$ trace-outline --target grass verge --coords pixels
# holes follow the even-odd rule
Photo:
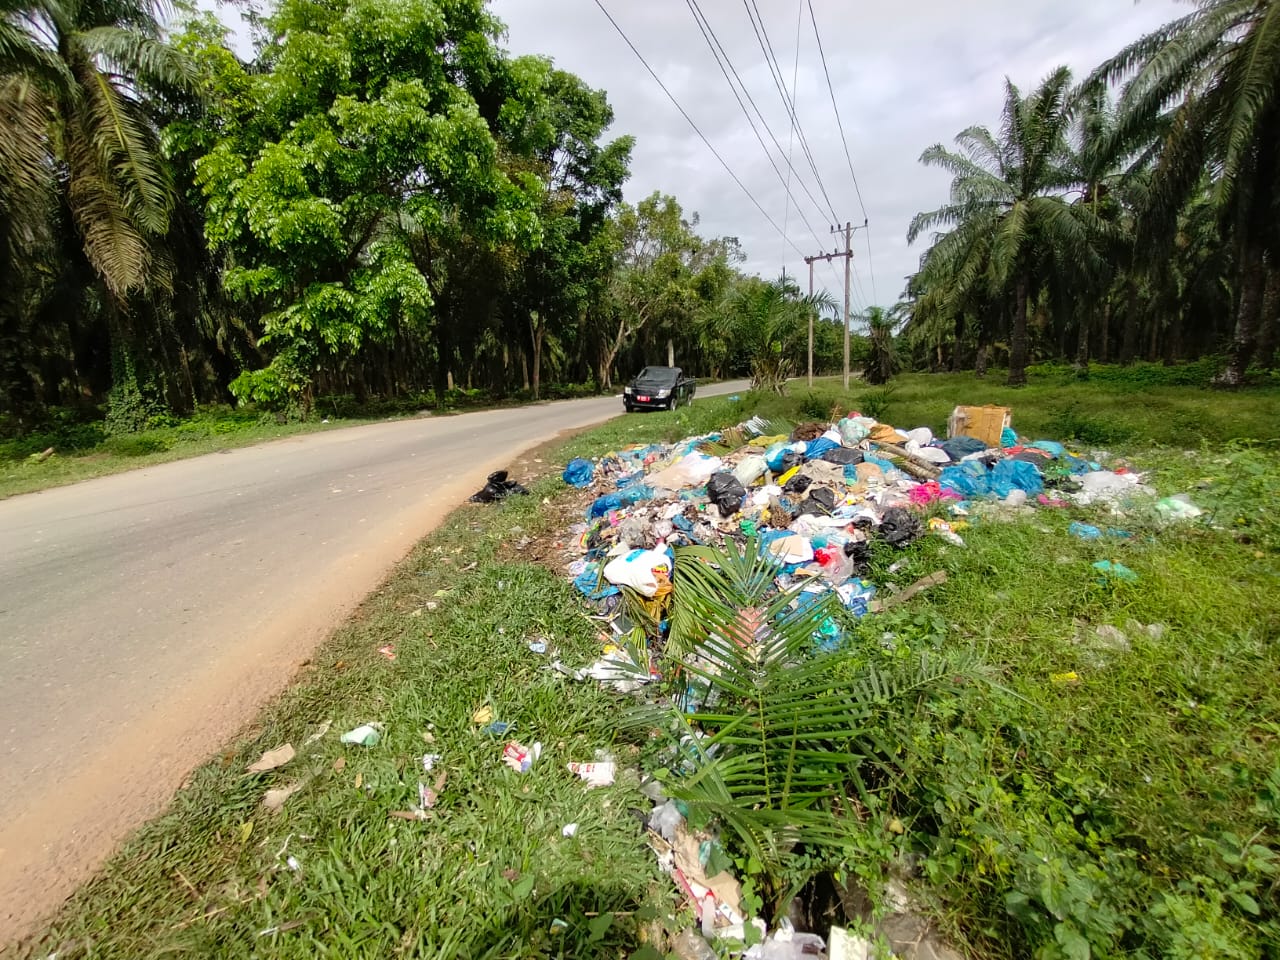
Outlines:
[[[562,577],[511,549],[525,539],[554,544],[577,503],[557,478],[564,459],[642,440],[675,439],[753,414],[811,416],[819,401],[796,389],[794,397],[711,401],[675,412],[619,419],[571,439],[552,456],[531,497],[457,511],[323,648],[296,684],[224,755],[198,769],[165,816],[145,827],[19,956],[400,956],[484,957],[644,955],[655,925],[682,926],[669,880],[658,873],[631,811],[649,808],[631,779],[590,791],[564,767],[608,749],[625,764],[636,750],[614,734],[619,698],[554,672],[526,642],[545,637],[570,666],[598,656],[597,630]],[[1124,520],[1135,538],[1086,542],[1068,534],[1070,519],[1110,520],[1083,512],[1042,510],[1019,522],[975,524],[963,550],[929,537],[905,553],[877,551],[872,578],[886,586],[945,568],[950,580],[899,612],[865,620],[848,653],[850,666],[937,649],[977,657],[987,683],[961,684],[883,721],[902,737],[886,763],[897,770],[850,838],[850,859],[866,879],[904,852],[920,858],[920,890],[954,937],[984,956],[1132,955],[1259,957],[1276,944],[1274,847],[1280,819],[1280,769],[1276,763],[1280,540],[1264,518],[1280,465],[1271,451],[1147,452],[1162,489],[1216,504],[1224,531],[1196,528],[1160,531],[1136,517]],[[473,720],[486,707],[522,743],[542,742],[544,754],[525,775],[502,766],[502,744]],[[1014,424],[1044,422],[1065,401],[1048,389],[1017,393]],[[285,741],[299,747],[299,756],[279,771],[247,776],[245,765]],[[409,809],[441,771],[448,776],[428,820],[406,822],[387,815]],[[378,746],[343,746],[336,734],[371,720],[387,725]],[[1137,583],[1099,583],[1091,562],[1118,559],[1139,574]],[[301,786],[276,815],[260,807],[265,790]],[[1223,422],[1236,422],[1242,394],[1215,394]],[[1136,429],[1146,413],[1132,402],[1107,408]],[[924,422],[944,417],[954,400],[939,396]],[[430,776],[420,766],[424,752],[442,755]],[[330,720],[330,733],[305,747],[306,738]],[[888,418],[907,427],[916,421],[891,409]]]

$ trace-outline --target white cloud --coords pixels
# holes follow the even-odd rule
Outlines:
[[[907,247],[905,233],[910,217],[945,200],[948,177],[918,165],[920,151],[974,123],[997,124],[1005,75],[1025,91],[1062,62],[1081,76],[1126,43],[1187,10],[1170,0],[1119,3],[1114,0],[918,0],[914,3],[878,4],[814,0],[814,8],[872,233],[875,288],[880,303],[893,303],[923,246]],[[686,210],[700,213],[704,233],[739,236],[749,256],[748,268],[767,276],[804,274],[804,264],[723,170],[591,0],[493,0],[492,9],[508,26],[507,48],[514,54],[540,53],[608,93],[616,115],[613,132],[637,137],[627,198],[634,201],[656,190],[676,195]],[[788,200],[685,5],[677,0],[604,0],[605,6],[722,156],[778,224],[783,225]],[[796,101],[799,120],[839,220],[862,221],[805,6],[800,29]],[[700,5],[779,141],[786,147],[790,125],[741,0],[701,0]],[[795,63],[797,4],[791,0],[756,0],[788,86]],[[835,245],[827,233],[830,214],[819,211],[794,184],[793,191],[817,236],[801,225],[793,205],[787,223],[790,240],[805,254]],[[865,244],[855,233],[856,306],[873,298]],[[820,203],[823,199],[797,144],[791,161]],[[839,272],[819,267],[815,280],[839,296]]]

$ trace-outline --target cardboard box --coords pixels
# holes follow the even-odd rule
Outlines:
[[[982,441],[990,448],[999,448],[1003,429],[1011,426],[1012,411],[1009,407],[987,406],[956,406],[948,421],[948,437],[965,436],[972,437]]]

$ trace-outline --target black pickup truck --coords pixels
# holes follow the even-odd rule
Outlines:
[[[639,409],[672,409],[692,402],[696,388],[696,381],[683,373],[682,368],[662,366],[647,366],[623,389],[624,409],[629,413]]]

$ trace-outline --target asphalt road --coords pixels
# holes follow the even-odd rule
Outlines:
[[[602,398],[339,429],[189,459],[0,501],[0,886],[0,948],[72,892],[134,827],[161,810],[188,772],[218,749],[288,680],[316,646],[444,515],[481,485],[488,472],[512,464],[519,452],[565,431],[599,422],[621,412],[618,398]],[[700,388],[700,397],[744,390],[744,381]]]

